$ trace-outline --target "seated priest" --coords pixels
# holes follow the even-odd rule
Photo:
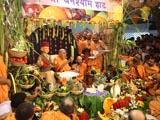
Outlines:
[[[40,120],[79,120],[79,119],[74,111],[75,104],[72,98],[68,97],[66,98],[64,98],[64,99],[60,105],[59,106],[59,111],[47,111],[43,113],[42,114]]]
[[[54,75],[54,72],[51,70],[53,63],[52,63],[50,55],[48,54],[49,52],[49,43],[47,42],[42,42],[40,46],[41,46],[40,51],[41,49],[41,54],[38,58],[37,62],[37,66],[41,67],[40,68],[40,72],[42,73],[42,76],[47,80],[45,81],[48,85],[49,83],[49,88],[52,90],[56,88],[57,86]]]
[[[69,65],[70,62],[73,62],[73,57],[69,57],[71,58],[68,60],[67,59],[67,54],[65,49],[60,49],[58,54],[54,59],[53,67],[56,72],[61,72],[70,71],[71,69],[71,67]]]
[[[128,69],[123,71],[121,75],[122,79],[126,82],[130,82],[131,79],[133,79],[137,78],[138,74],[137,73],[136,67],[137,63],[137,61],[134,57],[130,57],[126,62],[126,64],[128,67]]]
[[[156,95],[156,99],[152,101],[150,101],[149,105],[150,111],[153,116],[157,117],[158,120],[160,120],[160,89],[158,90],[156,90],[155,95]]]
[[[160,73],[156,74],[155,73],[152,77],[152,84],[151,82],[149,89],[148,87],[148,91],[151,95],[155,96],[157,90],[159,90],[160,92]]]
[[[76,63],[72,65],[72,70],[79,73],[84,77],[84,76],[87,71],[87,64],[83,62],[83,60],[81,56],[77,56]]]
[[[150,58],[144,65],[145,73],[146,71],[146,76],[151,76],[158,73],[159,72],[159,68],[156,64],[155,60],[152,58]]]

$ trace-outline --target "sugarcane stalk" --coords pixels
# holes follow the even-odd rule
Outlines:
[[[36,39],[36,43],[40,42],[39,41],[38,36],[38,32],[33,33],[35,34]]]
[[[16,90],[16,85],[15,80],[12,73],[9,73],[9,74],[11,77],[12,82],[13,86],[14,95],[17,91]]]
[[[55,29],[53,25],[52,33],[53,31],[52,36],[53,39],[55,36]]]
[[[64,28],[62,28],[62,41],[64,38]]]
[[[59,34],[59,26],[57,26],[57,30],[56,34],[57,38]]]

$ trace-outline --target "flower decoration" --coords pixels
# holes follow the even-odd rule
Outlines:
[[[128,107],[130,108],[128,109],[137,109],[139,105],[138,101],[137,103],[136,101],[136,97],[137,96],[133,95],[131,97],[131,102],[130,102]]]
[[[78,115],[82,113],[83,113],[84,109],[82,108],[78,108],[77,107],[76,112]]]
[[[68,88],[66,86],[62,86],[58,88],[57,91],[58,92],[62,93],[66,93],[69,92]]]
[[[62,85],[64,85],[64,87],[67,83],[67,79],[66,78],[62,78],[61,81]]]
[[[105,75],[101,72],[100,72],[94,76],[94,80],[96,85],[103,84],[105,84],[107,79]]]
[[[144,102],[142,101],[137,101],[139,107],[144,107]]]

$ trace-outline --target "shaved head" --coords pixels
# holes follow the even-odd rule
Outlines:
[[[81,64],[83,61],[82,57],[81,56],[77,56],[77,60],[76,58],[77,64]]]
[[[59,54],[58,54],[62,59],[66,59],[67,55],[66,57],[67,54],[65,49],[59,49]]]
[[[146,118],[143,112],[139,110],[131,110],[129,114],[129,116],[128,120],[146,120]]]
[[[59,53],[63,52],[67,52],[66,51],[65,49],[59,49]]]

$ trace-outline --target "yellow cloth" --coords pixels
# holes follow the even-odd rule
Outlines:
[[[88,66],[92,67],[92,66],[96,68],[96,69],[100,69],[101,70],[103,66],[103,55],[100,53],[99,52],[95,59],[89,59],[88,62]],[[94,43],[92,40],[90,47],[91,47],[91,52],[93,52],[95,50],[100,50],[104,49],[100,47],[103,47],[101,46],[101,42],[99,42],[100,44],[99,45]]]
[[[9,89],[7,85],[0,85],[0,103],[4,102],[5,101],[9,100],[8,93]],[[0,57],[0,77],[4,77],[2,78],[7,79],[7,70],[5,65],[3,61],[3,57],[1,55]]]
[[[16,120],[15,115],[15,113],[11,113],[7,116],[8,117],[3,120]]]
[[[68,63],[67,63],[67,60],[68,59],[63,59],[65,60],[61,59],[61,57],[57,56],[56,56],[54,60],[54,65],[53,66],[55,71],[58,72],[70,71],[71,69],[71,68]],[[68,64],[66,64],[62,69],[61,66],[63,64],[66,63]]]
[[[137,72],[135,68],[136,67],[131,67],[127,73],[127,76],[126,74],[122,75],[122,79],[127,82],[131,80],[131,79],[135,79],[137,76]]]
[[[149,66],[148,64],[144,64],[144,68],[146,73],[146,76],[153,76],[151,75],[155,74],[159,72],[159,67],[155,65],[153,66]]]
[[[41,120],[71,120],[71,119],[60,111],[49,111],[42,113],[42,115],[40,119]]]
[[[84,78],[84,76],[87,71],[87,64],[83,63],[79,65],[75,64],[71,67],[77,72],[79,72]]]
[[[157,100],[152,101],[149,103],[149,107],[152,115],[156,117],[157,117],[158,120],[160,120],[160,96],[157,96]]]
[[[80,55],[82,54],[83,51],[83,54],[84,54],[84,59],[86,64],[88,63],[88,58],[90,54],[90,50],[85,48],[87,48],[90,47],[90,42],[88,40],[81,40],[81,42],[79,46],[81,50],[81,54]],[[86,50],[85,49],[86,49]],[[85,50],[85,51],[84,51]]]
[[[87,65],[84,63],[83,62],[80,66],[79,71],[82,76],[84,76],[87,71]]]
[[[142,64],[138,64],[140,65],[137,65],[137,70],[138,74],[141,79],[145,78],[146,75],[144,67]]]
[[[82,41],[80,40],[77,41],[78,51],[79,55],[83,54],[82,53],[82,46],[81,48]]]

